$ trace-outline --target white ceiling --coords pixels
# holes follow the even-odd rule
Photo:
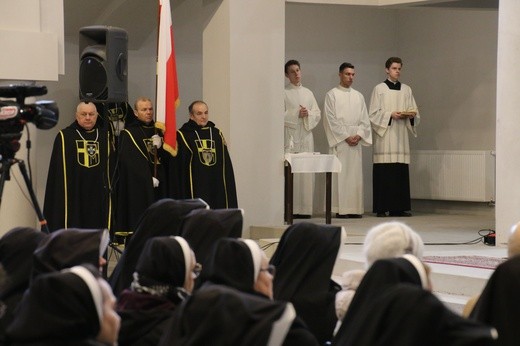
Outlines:
[[[98,25],[108,25],[125,29],[128,33],[129,41],[128,45],[130,49],[138,49],[146,38],[154,31],[157,25],[158,9],[158,1],[128,0],[64,0],[64,9],[65,35],[70,36],[79,35],[79,29],[85,26]]]
[[[128,48],[136,51],[157,27],[158,6],[158,0],[148,0],[64,0],[65,36],[71,36],[78,35],[81,27],[93,25],[108,25],[123,28],[128,32],[129,41]],[[324,4],[369,5],[384,7],[432,7],[497,9],[499,0],[372,0],[285,0],[289,2]],[[175,11],[175,7],[186,0],[171,0],[172,11]]]
[[[286,2],[322,4],[336,4],[351,5],[374,6],[385,8],[422,7],[435,7],[458,8],[462,8],[469,9],[473,8],[478,9],[497,9],[499,0],[286,0]]]

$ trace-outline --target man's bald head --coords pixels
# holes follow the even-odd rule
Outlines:
[[[520,221],[511,228],[511,230],[508,242],[508,256],[509,258],[517,255],[520,255]]]

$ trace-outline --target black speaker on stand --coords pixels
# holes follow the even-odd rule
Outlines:
[[[80,64],[79,73],[79,96],[81,100],[86,101],[111,102],[123,102],[128,100],[128,78],[127,74],[128,56],[128,35],[126,30],[120,28],[108,26],[97,25],[84,27],[80,28],[79,49]]]
[[[104,110],[111,105],[118,104],[126,105],[128,98],[128,35],[126,30],[117,27],[97,25],[80,28],[79,49],[80,66],[79,71],[79,97],[82,102],[95,102],[97,109],[102,108],[101,117],[104,121],[120,123],[119,118],[114,119],[107,117]],[[103,256],[110,262],[109,251],[113,250],[119,253],[118,244],[114,243],[115,235],[110,224],[110,242],[108,251]],[[117,179],[117,167],[110,178],[112,189]],[[108,276],[108,263],[104,268],[104,277]],[[109,190],[113,202],[115,190]],[[112,214],[111,218],[116,219]]]

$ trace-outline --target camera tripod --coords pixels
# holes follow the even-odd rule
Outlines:
[[[10,169],[12,165],[17,164],[20,170],[24,180],[32,202],[33,207],[38,217],[41,226],[41,230],[46,233],[49,233],[48,225],[39,206],[36,196],[32,187],[32,184],[27,173],[26,167],[24,161],[14,158],[6,158],[2,157],[0,161],[0,173],[1,171],[0,180],[0,208],[2,201],[3,190],[5,183],[5,181],[10,180]]]

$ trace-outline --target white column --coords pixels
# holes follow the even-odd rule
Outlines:
[[[239,207],[245,209],[245,220],[244,229],[248,232],[249,226],[281,225],[283,221],[283,109],[285,26],[285,0],[223,0],[203,32],[203,96],[210,109],[210,118],[223,132],[228,143],[234,167],[237,186]]]
[[[9,0],[0,0],[0,12],[2,16],[0,32],[0,45],[3,49],[0,59],[0,85],[26,84],[36,80],[38,85],[46,85],[45,81],[58,81],[60,75],[65,73],[64,25],[63,0],[27,0],[14,2]],[[10,172],[11,179],[4,184],[0,207],[0,236],[12,228],[19,226],[40,227],[27,190],[27,186],[20,172],[19,165],[15,164],[11,167]],[[39,130],[35,128],[33,124],[29,124],[32,145],[30,161],[34,180],[33,185],[34,192],[38,193],[38,183],[39,171],[48,167],[38,167],[39,153],[48,149],[43,149],[38,137]],[[25,129],[20,140],[21,149],[15,153],[15,157],[24,161],[29,174],[29,163],[27,159],[26,140],[27,135]],[[35,98],[26,98],[24,103],[33,103]],[[43,209],[43,199],[38,198],[39,206]],[[44,95],[37,99],[47,99]]]
[[[496,221],[497,245],[505,245],[508,239],[510,227],[520,220],[520,182],[519,178],[520,166],[520,124],[519,117],[520,103],[518,81],[520,74],[519,54],[520,48],[520,23],[517,18],[520,11],[520,2],[516,0],[501,0],[499,6],[499,17],[497,59],[497,72],[496,149],[497,153],[496,164]]]

